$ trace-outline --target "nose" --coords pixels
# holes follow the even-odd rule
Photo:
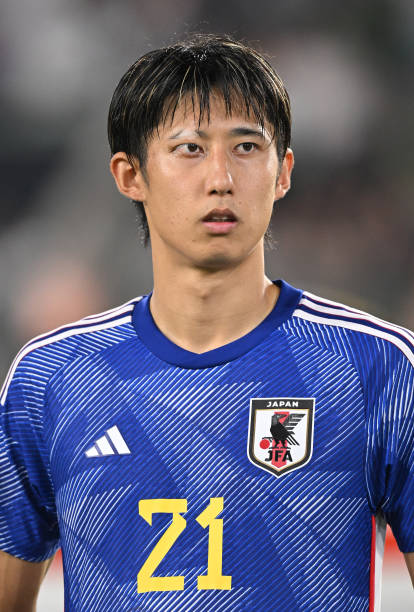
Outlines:
[[[231,162],[225,149],[220,147],[221,148],[212,149],[207,157],[206,162],[207,171],[206,178],[206,189],[208,194],[222,196],[228,194],[233,194],[234,186],[231,166]]]

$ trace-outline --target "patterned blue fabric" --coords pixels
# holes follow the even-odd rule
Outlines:
[[[63,555],[66,611],[87,612],[178,610],[252,611],[262,609],[368,611],[370,594],[372,516],[386,516],[403,552],[414,551],[414,415],[413,334],[353,309],[299,291],[280,280],[281,294],[273,312],[250,334],[226,346],[199,356],[177,347],[161,334],[150,316],[149,296],[32,340],[16,358],[1,394],[0,453],[0,548],[28,561],[44,561],[61,545]],[[314,398],[313,438],[305,463],[281,475],[261,468],[249,458],[248,445],[251,398]],[[184,576],[184,590],[137,592],[137,574],[171,522],[172,514],[156,512],[150,525],[139,512],[139,501],[157,499],[186,499],[185,527],[154,570],[154,576]],[[197,589],[197,576],[206,575],[210,532],[196,520],[213,498],[223,499],[223,510],[216,516],[223,521],[222,575],[231,576],[231,590]],[[117,443],[109,432],[117,431],[122,441]]]

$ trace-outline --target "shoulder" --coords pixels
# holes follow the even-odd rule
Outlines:
[[[361,310],[321,297],[305,291],[302,296],[293,314],[297,321],[303,322],[305,326],[312,328],[313,333],[328,338],[333,342],[337,339],[340,343],[345,340],[353,345],[354,349],[362,352],[369,351],[373,353],[380,354],[385,351],[394,353],[395,357],[408,361],[410,365],[414,367],[414,334],[410,330],[379,318]]]
[[[135,334],[131,323],[134,306],[142,297],[137,297],[120,306],[97,314],[91,315],[72,323],[64,325],[47,333],[38,336],[29,341],[19,352],[13,361],[0,393],[0,404],[4,404],[12,381],[18,378],[22,381],[33,378],[38,382],[47,381],[56,371],[69,362],[80,356],[98,352],[129,339]]]

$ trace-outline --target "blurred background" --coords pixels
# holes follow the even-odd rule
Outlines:
[[[3,380],[11,359],[23,343],[38,334],[91,313],[105,310],[151,289],[150,253],[139,243],[133,207],[117,193],[107,168],[110,156],[106,138],[106,115],[114,87],[129,65],[141,54],[195,31],[229,33],[248,42],[267,54],[284,80],[291,95],[293,110],[293,146],[296,157],[293,187],[287,198],[279,203],[272,225],[277,247],[267,252],[268,275],[325,296],[340,300],[407,327],[414,328],[414,209],[413,205],[414,119],[413,107],[414,3],[410,0],[384,0],[336,2],[329,0],[226,0],[125,0],[118,2],[107,0],[18,0],[3,0],[0,7],[0,124],[3,145],[0,150],[1,193],[0,242],[0,376]],[[400,554],[389,552],[385,563],[384,611],[414,609],[414,598]],[[60,568],[58,561],[50,573],[39,604],[39,612],[62,610]],[[388,550],[396,549],[390,538]]]

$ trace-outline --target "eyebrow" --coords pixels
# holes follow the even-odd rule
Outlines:
[[[259,129],[244,127],[238,127],[230,129],[229,136],[254,136],[266,140],[265,131]],[[208,135],[205,131],[196,129],[197,130],[191,130],[188,135],[193,134],[203,139],[209,139]],[[169,140],[173,140],[179,138],[186,130],[185,128],[173,134],[169,138]]]
[[[233,136],[254,136],[258,137],[262,139],[265,139],[265,131],[263,130],[251,128],[243,127],[238,127],[231,130],[230,133]]]

